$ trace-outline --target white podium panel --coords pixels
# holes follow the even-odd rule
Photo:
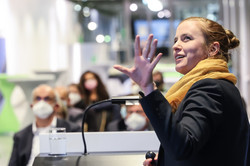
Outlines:
[[[159,146],[160,144],[158,139],[154,131],[141,131],[137,132],[86,132],[85,137],[87,148],[88,153],[103,153],[110,152],[108,153],[123,152],[141,152],[154,151],[158,151]],[[67,145],[67,150],[66,148],[67,153],[84,153],[84,148],[82,138],[82,133],[78,132],[74,133],[66,133]],[[50,150],[49,133],[44,133],[39,135],[40,141],[40,154],[49,154]]]

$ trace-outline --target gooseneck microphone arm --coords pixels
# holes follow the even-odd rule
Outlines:
[[[84,155],[87,155],[87,147],[85,138],[84,133],[84,124],[86,119],[87,113],[90,109],[91,108],[95,106],[103,103],[109,102],[113,101],[111,99],[107,99],[107,100],[100,101],[88,106],[85,110],[83,115],[82,122],[82,137],[84,148]]]
[[[111,102],[113,104],[118,104],[133,105],[137,104],[139,99],[139,96],[120,96],[118,97],[113,97],[110,99],[100,101],[88,106],[85,110],[83,115],[82,122],[82,137],[84,148],[84,155],[85,155],[89,154],[87,152],[87,147],[85,138],[84,133],[84,125],[88,111],[93,107],[99,105],[103,103]]]

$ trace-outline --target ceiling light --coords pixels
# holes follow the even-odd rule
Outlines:
[[[164,18],[164,16],[165,16],[163,11],[161,11],[157,13],[158,18]]]
[[[82,9],[81,5],[77,4],[74,6],[74,10],[78,12],[81,11],[81,7]]]
[[[100,34],[96,36],[96,42],[99,43],[103,43],[104,41],[104,36],[101,34]]]
[[[84,7],[83,10],[83,14],[85,17],[89,17],[90,15],[90,9],[88,7]]]
[[[157,0],[148,0],[148,8],[152,11],[156,12],[162,10],[163,9],[163,5],[161,1]]]
[[[131,4],[130,5],[130,10],[133,12],[137,11],[138,7],[137,4],[133,3]]]
[[[111,37],[109,35],[105,35],[104,40],[107,44],[108,43],[111,41]]]
[[[93,31],[97,28],[97,24],[95,22],[92,22],[88,23],[88,29],[92,31]]]

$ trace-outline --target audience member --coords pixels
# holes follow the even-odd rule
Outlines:
[[[88,106],[99,101],[109,99],[109,95],[106,89],[106,88],[98,74],[95,73],[91,71],[86,71],[81,75],[79,84],[81,93],[86,104]],[[108,123],[109,123],[115,119],[120,118],[119,109],[120,111],[120,106],[116,105],[108,104],[104,104],[104,106],[99,106],[98,109],[94,109],[88,112],[94,113],[94,119],[90,119],[89,114],[87,116],[88,126],[88,132],[91,128],[91,130],[98,131],[105,131],[107,128]],[[93,128],[90,126],[95,126],[98,128]]]
[[[142,105],[129,105],[125,106],[125,104],[121,109],[121,114],[123,117],[122,119],[116,120],[112,122],[108,125],[108,131],[142,131],[153,130],[153,129],[149,121],[149,120],[144,112],[142,107],[140,106]],[[122,109],[124,108],[125,110]]]
[[[80,98],[79,98],[81,101],[81,98],[79,94],[76,93],[76,94],[71,95],[71,98],[71,99],[69,98],[69,88],[67,87],[61,86],[57,86],[55,89],[55,90],[59,96],[60,97],[59,102],[62,104],[59,104],[59,108],[60,108],[58,113],[57,114],[58,117],[62,117],[62,113],[66,112],[63,117],[63,118],[68,120],[79,125],[80,128],[82,124],[82,119],[84,110],[80,108],[78,108],[73,105],[71,105],[71,100],[72,98],[74,102],[75,101],[78,101],[75,103],[82,103],[77,99],[77,100],[75,99],[78,98],[79,97],[72,97],[72,96],[76,96],[79,95]],[[72,86],[73,86],[74,85],[69,85]],[[70,88],[74,89],[72,87]],[[78,104],[80,105],[82,104]]]
[[[72,83],[72,85],[71,83],[68,87],[69,93],[69,101],[68,106],[81,109],[82,110],[84,110],[86,108],[86,104],[84,103],[82,94],[81,94],[79,85],[77,84]]]
[[[68,97],[68,91],[66,87],[62,86],[57,86],[54,88],[55,92],[57,101],[59,108],[57,112],[56,111],[56,115],[58,118],[65,119],[67,118],[68,110],[67,106],[69,98]]]
[[[14,135],[14,143],[12,153],[9,162],[9,166],[21,166],[32,165],[35,157],[39,154],[39,133],[49,132],[49,129],[53,127],[65,127],[67,132],[76,132],[80,131],[80,127],[74,124],[69,122],[62,119],[56,118],[56,112],[58,111],[59,107],[56,102],[56,98],[54,90],[48,85],[42,84],[35,88],[32,93],[32,102],[31,107],[34,114],[35,118],[34,122]]]
[[[162,72],[158,71],[154,71],[152,77],[153,75],[153,80],[156,85],[156,86],[164,95],[166,92],[166,91],[164,83],[164,78]]]
[[[83,73],[80,78],[80,84],[79,82],[80,91],[87,106],[88,105],[89,105],[99,101],[104,100],[109,98],[109,96],[108,92],[99,75],[91,71],[87,71]]]

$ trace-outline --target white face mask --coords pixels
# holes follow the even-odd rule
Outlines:
[[[143,128],[146,124],[146,118],[143,116],[137,113],[133,113],[125,120],[125,124],[127,125],[128,130],[133,131],[138,131],[143,129]]]
[[[42,100],[40,101],[33,106],[32,109],[35,115],[36,116],[41,119],[45,119],[49,117],[53,112],[53,107],[49,104],[46,102]]]
[[[81,96],[77,93],[70,93],[69,96],[70,101],[70,105],[72,105],[72,106],[79,102],[81,100]]]
[[[90,91],[96,88],[98,84],[96,79],[90,79],[86,80],[86,82],[84,84],[85,88]]]

